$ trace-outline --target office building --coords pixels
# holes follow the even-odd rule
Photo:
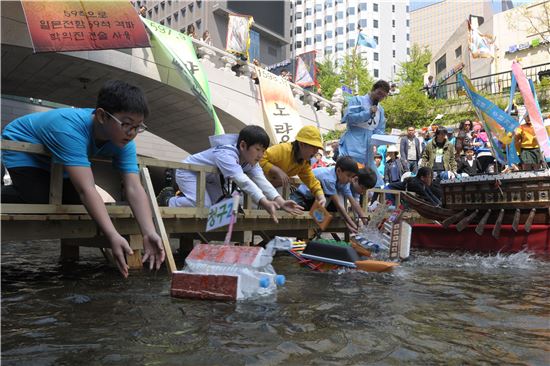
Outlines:
[[[227,33],[228,15],[232,13],[250,15],[254,17],[254,23],[251,29],[251,40],[250,59],[258,58],[263,64],[273,64],[289,57],[290,29],[289,23],[290,19],[290,3],[283,1],[204,1],[200,0],[192,1],[161,1],[143,0],[134,2],[135,9],[139,9],[142,5],[147,7],[146,18],[153,20],[178,31],[185,32],[189,24],[193,24],[199,37],[208,29],[214,46],[221,49],[225,49]]]
[[[388,80],[394,80],[401,62],[407,61],[410,46],[409,31],[409,1],[391,1],[325,0],[293,0],[292,7],[292,34],[291,55],[296,55],[313,50],[317,51],[317,60],[330,58],[341,64],[344,57],[355,49],[360,27],[367,34],[375,39],[378,45],[374,48],[359,47],[359,50],[367,61],[369,70],[374,78],[380,78]]]
[[[418,9],[411,11],[410,16],[411,26],[410,30],[411,38],[411,44],[417,44],[421,46],[427,46],[434,56],[447,40],[470,15],[481,17],[480,24],[488,20],[493,14],[491,0],[465,0],[461,1],[453,0],[445,0],[440,2],[434,3]]]

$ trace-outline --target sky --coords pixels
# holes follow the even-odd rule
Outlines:
[[[415,10],[422,7],[439,2],[443,1],[441,0],[410,0],[410,11]],[[494,12],[499,12],[501,9],[501,0],[492,0],[493,8]],[[522,4],[531,2],[534,0],[514,0],[512,1],[514,5],[514,6],[518,6]],[[462,1],[460,0],[455,0],[458,1]]]

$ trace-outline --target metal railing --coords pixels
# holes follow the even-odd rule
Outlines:
[[[471,82],[480,93],[493,94],[506,94],[510,92],[512,78],[511,71],[506,71],[498,73],[472,78]],[[445,82],[437,87],[437,99],[452,99],[457,98],[464,93],[461,93],[462,89],[456,80],[456,75],[454,75]],[[526,76],[535,82],[539,82],[544,77],[550,78],[550,63],[546,63],[522,68]]]

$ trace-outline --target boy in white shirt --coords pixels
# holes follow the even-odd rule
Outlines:
[[[294,215],[302,213],[303,208],[291,200],[284,200],[277,191],[265,177],[262,169],[258,164],[270,142],[268,135],[261,127],[252,125],[242,129],[239,134],[229,134],[209,137],[212,148],[190,156],[183,160],[184,163],[217,167],[225,180],[230,179],[244,192],[250,195],[253,201],[268,212],[274,221],[278,222],[274,212],[280,208]],[[183,169],[176,169],[176,182],[183,195],[170,198],[168,202],[168,207],[196,207],[196,187],[197,173]],[[218,173],[209,173],[206,177],[205,207],[209,207],[217,202],[223,195],[222,183]]]

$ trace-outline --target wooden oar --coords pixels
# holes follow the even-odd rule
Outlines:
[[[530,212],[528,217],[525,223],[525,227],[524,228],[527,233],[529,233],[531,229],[532,224],[535,216],[536,210],[534,207]]]
[[[463,218],[466,215],[467,211],[466,209],[465,209],[460,212],[451,216],[446,219],[441,223],[444,228],[447,228],[452,224]]]
[[[492,236],[497,239],[499,238],[500,234],[501,227],[504,215],[504,209],[501,209],[498,217],[495,223],[495,225],[492,232]]]
[[[512,229],[516,232],[518,231],[518,228],[520,216],[520,209],[516,209],[515,212],[512,225]]]
[[[491,213],[491,209],[488,209],[488,210],[484,215],[478,224],[475,230],[476,233],[481,236],[483,234],[485,225]]]
[[[480,209],[476,209],[475,211],[468,216],[461,220],[456,226],[457,231],[462,231],[475,217],[478,214],[479,210]]]

